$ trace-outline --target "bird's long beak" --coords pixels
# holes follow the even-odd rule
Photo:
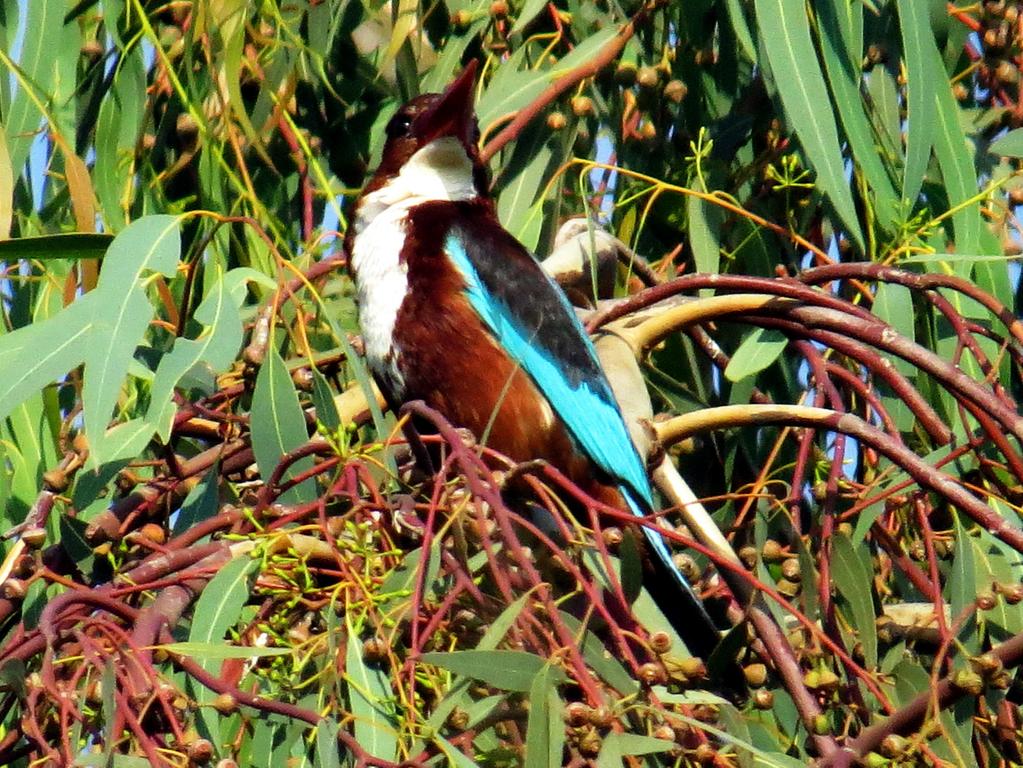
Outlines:
[[[474,106],[473,99],[477,61],[471,60],[459,77],[451,83],[436,102],[416,119],[416,130],[421,140],[425,143],[444,136],[453,136],[459,138],[468,146],[472,144],[474,139]]]

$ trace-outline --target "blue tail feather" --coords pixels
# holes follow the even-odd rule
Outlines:
[[[648,589],[669,621],[695,655],[706,658],[716,646],[720,636],[702,601],[688,581],[675,564],[668,543],[656,530],[644,525],[642,528],[654,570],[654,582],[647,581]],[[631,512],[638,517],[645,517],[650,514],[650,508],[638,501],[631,490],[623,486],[620,490]],[[660,583],[665,579],[670,583]]]

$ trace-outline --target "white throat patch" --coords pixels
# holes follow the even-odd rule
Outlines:
[[[355,239],[351,256],[357,284],[360,323],[367,360],[376,375],[385,379],[399,397],[403,383],[398,362],[401,350],[392,348],[392,338],[399,310],[408,289],[407,266],[399,259],[404,243],[409,209],[418,204],[438,200],[457,201],[474,199],[477,195],[473,179],[473,165],[460,141],[451,136],[436,140],[417,151],[404,165],[396,176],[361,200],[351,225],[355,227]]]

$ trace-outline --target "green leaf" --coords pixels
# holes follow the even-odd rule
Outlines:
[[[327,380],[314,366],[312,372],[313,383],[312,394],[312,399],[316,414],[317,421],[330,431],[336,430],[341,426],[340,419],[334,400],[333,393]]]
[[[640,734],[612,732],[608,734],[604,742],[597,765],[612,765],[605,761],[605,749],[610,754],[611,752],[623,758],[627,756],[638,756],[661,753],[671,750],[675,746],[674,742]],[[617,765],[623,765],[619,761]]]
[[[876,621],[872,592],[873,574],[869,561],[869,556],[865,558],[857,552],[849,538],[842,534],[836,534],[831,538],[832,554],[832,574],[837,590],[849,605],[852,613],[852,625],[858,639],[862,645],[864,658],[868,669],[877,667],[877,644]]]
[[[1014,259],[1014,257],[1002,255],[968,254],[941,252],[937,253],[931,253],[915,254],[899,260],[899,264],[968,264],[972,265],[988,263],[999,264],[1004,264]]]
[[[499,218],[506,228],[524,245],[531,250],[536,249],[543,223],[542,200],[537,198],[545,188],[554,156],[554,148],[544,125],[532,125],[527,128],[513,146],[510,158],[506,161],[500,179],[501,185],[497,205]]]
[[[984,585],[1000,584],[1005,585],[1019,583],[1023,567],[1014,551],[982,528],[977,539],[970,538],[973,544],[977,583]],[[983,614],[985,624],[993,642],[1011,637],[1023,631],[1023,605],[1018,603],[1014,605],[1003,599],[997,601],[994,607]],[[1005,504],[992,497],[989,501],[997,512],[1011,520],[1018,520],[1017,516],[1009,510]]]
[[[275,348],[271,346],[257,376],[252,402],[251,417],[252,446],[257,465],[264,482],[269,482],[282,458],[288,453],[306,443],[308,435],[304,416],[287,367]],[[311,501],[317,497],[315,481],[307,480],[280,496],[282,503],[299,503]],[[312,459],[307,457],[291,465],[281,480],[293,477],[312,466]]]
[[[938,54],[931,33],[928,4],[913,0],[897,0],[907,76],[907,109],[906,156],[902,194],[904,200],[915,201],[919,194],[930,158],[935,128],[933,116],[934,104],[934,94],[939,85],[935,68],[931,66],[930,57]],[[943,76],[940,87],[948,87]]]
[[[114,238],[110,234],[70,233],[9,239],[0,241],[0,260],[11,261],[26,259],[44,260],[49,259],[67,259],[76,261],[84,259],[100,259],[105,255]]]
[[[561,764],[565,735],[565,729],[562,718],[563,706],[557,690],[557,683],[564,678],[560,670],[547,664],[537,673],[530,688],[529,697],[530,706],[527,724],[525,757],[524,764],[525,768],[545,768]]]
[[[214,465],[201,482],[192,489],[186,497],[174,522],[172,531],[173,535],[178,535],[200,522],[210,518],[217,514],[219,507],[219,484],[221,479],[219,473],[219,463]]]
[[[160,214],[137,220],[114,239],[107,254],[97,287],[92,293],[91,331],[84,344],[83,413],[86,432],[90,441],[89,466],[98,466],[109,460],[121,443],[108,439],[106,428],[120,395],[122,385],[155,312],[146,294],[144,280],[151,271],[170,277],[175,273],[180,253],[180,241],[177,218]]]
[[[108,759],[112,754],[118,735],[115,730],[116,715],[117,709],[115,694],[117,689],[117,679],[113,660],[109,659],[104,666],[102,675],[100,679],[101,711],[104,724],[104,754]]]
[[[635,677],[628,672],[620,661],[609,653],[607,648],[594,633],[586,629],[585,625],[575,617],[563,611],[559,611],[559,617],[571,631],[586,663],[590,666],[600,679],[623,695],[631,694],[638,690],[639,684]]]
[[[422,654],[420,658],[422,662],[442,667],[456,674],[482,681],[499,689],[508,691],[529,692],[535,677],[547,666],[548,661],[536,655],[524,652],[504,650],[468,650],[447,653],[443,652],[434,652]]]
[[[728,705],[728,701],[721,696],[709,691],[696,689],[677,692],[672,691],[664,686],[653,686],[652,690],[656,693],[659,700],[666,703],[676,703],[690,706],[697,705],[709,705],[717,707]]]
[[[28,677],[28,670],[24,662],[16,657],[10,657],[0,665],[0,682],[10,691],[19,697],[23,697],[27,696],[27,690],[26,681]]]
[[[291,648],[281,647],[263,647],[226,645],[222,643],[209,643],[188,641],[163,644],[154,647],[170,653],[191,657],[205,662],[212,661],[220,661],[228,659],[242,659],[288,655],[292,653]]]
[[[45,581],[41,579],[37,579],[30,584],[22,603],[21,614],[21,619],[26,630],[32,630],[36,628],[42,612],[47,604],[62,591],[62,588],[55,586],[48,587]]]
[[[1017,128],[1006,133],[990,144],[988,151],[990,154],[1003,157],[1023,158],[1023,128]]]
[[[3,429],[4,434],[8,432],[13,444],[8,447],[10,465],[12,470],[10,493],[24,505],[25,511],[36,501],[43,473],[58,461],[54,436],[48,426],[44,400],[42,394],[35,394],[12,410]]]
[[[178,338],[171,351],[161,359],[156,371],[152,388],[151,403],[145,420],[155,428],[160,439],[165,442],[169,437],[174,414],[173,391],[184,377],[200,367],[211,377],[227,369],[235,359],[243,341],[242,320],[238,310],[245,299],[247,287],[250,282],[273,288],[275,283],[264,275],[248,268],[237,268],[224,274],[220,263],[216,262],[209,267],[217,275],[209,291],[195,311],[193,318],[204,327],[195,339]]]
[[[942,708],[939,715],[942,738],[931,741],[931,747],[940,757],[950,761],[949,764],[965,768],[976,764],[969,746],[971,719],[968,715],[964,720],[961,712],[956,712],[954,707]],[[928,691],[932,685],[929,672],[917,664],[907,660],[897,665],[891,675],[895,682],[893,699],[898,706],[904,706],[919,694]],[[966,702],[972,711],[977,703],[967,697]]]
[[[554,66],[552,72],[552,80],[563,75],[567,72],[591,61],[594,56],[618,34],[617,25],[611,24],[587,36],[567,54],[560,59]]]
[[[394,694],[391,688],[389,676],[378,666],[367,663],[363,657],[363,645],[349,622],[345,664],[345,678],[348,688],[350,709],[354,720],[354,737],[370,756],[385,760],[395,761],[398,742],[397,737],[397,723],[392,713]]]
[[[250,145],[265,156],[261,137],[252,124],[245,106],[246,101],[241,92],[243,53],[247,35],[248,4],[247,0],[222,0],[209,6],[208,10],[213,18],[212,28],[219,36],[223,46],[221,61],[223,69],[222,87],[226,89],[228,97],[225,101],[225,106],[236,119]]]
[[[57,521],[61,547],[84,572],[88,572],[92,570],[95,556],[93,547],[89,542],[85,534],[87,523],[81,519],[60,515]]]
[[[638,597],[643,586],[643,568],[639,542],[637,540],[638,531],[633,528],[626,528],[624,533],[619,551],[620,569],[620,580],[625,599],[630,604],[634,603]]]
[[[248,748],[248,754],[243,753],[239,762],[247,768],[279,768],[287,763],[288,755],[292,743],[288,738],[288,728],[286,723],[275,717],[271,718],[264,717],[255,719],[250,723],[251,733],[251,738]]]
[[[391,571],[380,585],[379,592],[383,601],[382,608],[392,622],[400,622],[412,608],[412,597],[416,582],[419,577],[423,552],[421,548],[406,554],[401,562]],[[441,562],[441,551],[437,542],[433,540],[429,552],[423,584],[423,595],[430,595],[435,591]]]
[[[872,312],[902,335],[911,340],[915,340],[915,317],[911,291],[907,287],[891,283],[877,283]],[[905,376],[912,377],[917,370],[913,364],[897,356],[892,356],[890,359],[896,370]]]
[[[63,18],[67,8],[66,0],[34,0],[19,6],[27,14],[23,26],[32,33],[25,35],[18,67],[13,73],[17,83],[17,91],[3,122],[6,133],[11,166],[16,177],[21,175],[33,141],[44,117],[38,103],[45,103],[52,90],[57,71],[57,58],[55,52],[60,51],[64,25]]]
[[[227,632],[238,620],[242,607],[248,601],[251,575],[257,570],[258,561],[243,555],[230,561],[220,569],[203,590],[196,603],[188,642],[201,645],[210,645],[223,642]]]
[[[452,766],[456,768],[481,768],[478,764],[469,758],[461,751],[441,736],[436,736],[434,742]]]
[[[228,630],[238,622],[242,609],[249,597],[252,577],[258,566],[258,562],[244,555],[230,561],[208,582],[197,600],[188,637],[188,643],[204,646],[223,644]],[[206,730],[207,736],[215,744],[219,744],[221,739],[219,715],[211,707],[202,707],[199,711],[199,720]],[[196,683],[190,683],[193,696],[198,704],[208,704],[216,696],[212,691]],[[216,674],[219,668],[219,659],[203,659],[197,661],[206,671]]]
[[[523,46],[499,66],[485,91],[478,101],[476,109],[480,128],[487,132],[495,120],[509,116],[528,105],[539,95],[552,79],[551,73],[524,69],[527,47]]]
[[[692,195],[686,197],[686,203],[689,237],[694,259],[695,269],[698,273],[718,274],[720,270],[720,237],[723,214],[720,207]],[[701,296],[713,295],[713,289],[701,289]],[[701,192],[707,192],[697,180],[694,189]]]
[[[0,379],[0,417],[6,417],[18,405],[42,388],[81,364],[84,356],[84,348],[92,330],[92,306],[97,300],[94,293],[86,295],[52,318],[36,322],[0,337],[0,369],[8,373]]]
[[[869,74],[867,82],[870,99],[872,127],[877,136],[878,151],[880,158],[887,159],[889,167],[897,168],[903,164],[902,135],[901,128],[900,99],[894,78],[884,67],[875,67]],[[908,199],[902,194],[903,199]]]
[[[532,596],[527,594],[520,597],[503,610],[499,616],[489,625],[485,633],[476,646],[476,650],[494,650],[511,628]]]
[[[961,111],[952,93],[939,52],[933,39],[929,35],[926,40],[927,63],[936,86],[930,94],[931,101],[929,119],[934,124],[934,150],[942,176],[950,208],[955,210],[952,216],[955,233],[955,251],[967,253],[986,253],[981,244],[985,225],[978,198],[978,180],[974,164],[974,153],[970,150],[961,123]]]
[[[516,18],[514,23],[508,32],[508,36],[514,35],[520,32],[543,11],[547,4],[547,0],[525,0],[523,5]]]
[[[341,768],[338,734],[340,729],[339,725],[335,720],[321,719],[317,726],[316,739],[316,758],[313,765],[317,768]]]
[[[155,435],[165,444],[169,438],[176,409],[173,399],[173,391],[184,379],[202,374],[212,383],[216,375],[226,370],[235,359],[243,339],[239,307],[245,299],[247,286],[250,282],[273,288],[276,284],[264,275],[248,268],[237,268],[224,275],[218,261],[214,261],[208,268],[216,274],[209,292],[195,311],[193,318],[204,326],[195,339],[178,338],[169,353],[162,357],[153,378],[149,407],[143,417],[118,424],[106,432],[105,442],[113,448],[105,455],[105,462],[136,456]]]
[[[135,169],[127,164],[135,160],[135,148],[146,112],[146,73],[142,46],[134,46],[124,53],[115,72],[110,92],[100,105],[94,146],[96,155],[92,176],[105,227],[108,231],[118,233],[128,224],[130,207],[136,193],[135,176],[130,171]],[[113,34],[116,23],[106,27]],[[115,14],[106,18],[117,18]]]
[[[799,760],[780,752],[771,753],[765,752],[755,752],[754,755],[756,768],[801,768],[806,765],[805,761]]]
[[[0,129],[0,239],[9,238],[14,214],[13,204],[15,189],[15,175],[10,160],[5,132]]]
[[[873,197],[870,204],[883,227],[892,228],[899,206],[899,198],[878,153],[871,124],[865,110],[860,88],[862,73],[859,63],[860,52],[854,47],[850,50],[845,47],[843,28],[850,27],[848,34],[853,35],[852,28],[858,26],[862,36],[862,7],[839,0],[828,0],[817,5],[821,28],[820,43],[825,69],[835,105],[855,161],[861,170]]]
[[[951,566],[951,571],[946,589],[952,617],[959,616],[966,607],[973,604],[980,588],[976,578],[977,570],[974,558],[974,548],[971,537],[957,515],[955,519],[955,541]],[[972,641],[970,645],[979,646],[979,639],[975,634],[971,634]]]
[[[743,7],[739,0],[725,0],[725,4],[734,35],[745,57],[753,64],[757,64],[757,51],[747,19],[743,11]]]
[[[731,358],[724,372],[725,376],[729,381],[736,382],[754,375],[767,368],[779,358],[788,344],[788,338],[779,331],[759,328],[755,328],[744,339]]]
[[[862,251],[864,242],[846,176],[836,125],[827,106],[830,102],[809,31],[809,25],[804,4],[795,0],[755,0],[756,14],[765,53],[788,120],[798,137],[808,162],[817,175],[816,184],[829,200],[840,222],[858,248]]]
[[[474,16],[475,20],[468,29],[450,37],[444,46],[437,61],[422,81],[422,88],[424,92],[441,92],[453,78],[457,67],[459,66],[468,47],[477,40],[479,33],[486,27],[490,20],[489,14],[481,13]]]
[[[493,621],[477,644],[476,650],[493,650],[500,643],[532,596],[527,594],[518,598],[510,605]],[[457,682],[434,709],[426,723],[431,727],[439,730],[452,712],[457,706],[467,710],[474,702],[467,694],[471,682],[468,678]],[[504,697],[499,696],[490,698],[496,699],[495,704]]]

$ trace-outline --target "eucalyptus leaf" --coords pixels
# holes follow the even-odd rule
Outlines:
[[[389,677],[386,671],[363,658],[363,645],[349,624],[345,658],[345,677],[347,684],[356,740],[371,756],[385,760],[394,760],[397,748],[397,723],[391,711],[393,696]]]
[[[734,353],[725,369],[725,377],[730,381],[737,382],[763,371],[780,358],[788,343],[787,337],[779,331],[755,328],[744,340]]]
[[[281,462],[289,452],[300,447],[308,440],[308,434],[304,416],[287,367],[275,349],[270,348],[258,374],[252,403],[253,420],[252,427],[252,446],[260,472],[266,482],[270,481]],[[317,496],[314,480],[305,480],[279,496],[286,503],[308,502]],[[291,465],[281,476],[282,483],[312,466],[311,458],[305,457]]]
[[[422,654],[420,658],[424,663],[433,664],[444,668],[458,675],[480,680],[503,690],[525,692],[530,690],[536,677],[547,665],[548,661],[536,655],[519,651],[503,650],[468,650],[447,653],[433,652]],[[564,679],[563,672],[554,678],[558,682]]]
[[[754,4],[761,36],[771,42],[763,47],[786,114],[798,137],[809,164],[816,173],[818,186],[831,202],[840,223],[859,248],[863,248],[863,238],[844,170],[836,123],[830,111],[821,107],[830,103],[809,30],[805,6],[785,0],[756,0]]]

